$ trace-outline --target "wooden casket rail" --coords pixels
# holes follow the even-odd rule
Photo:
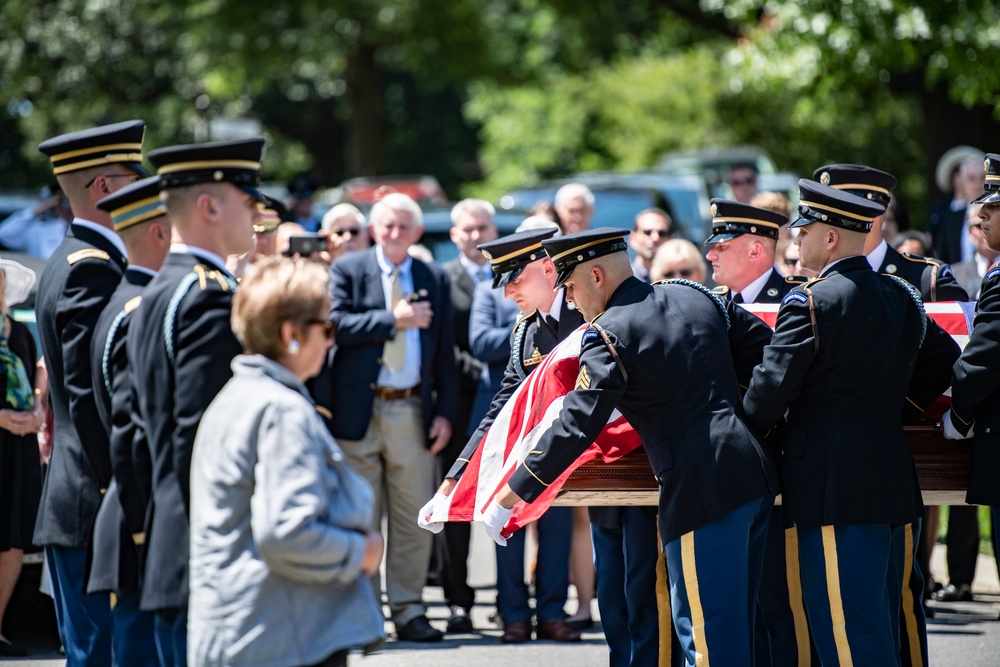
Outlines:
[[[555,505],[590,506],[613,505],[656,505],[658,501],[658,488],[644,451],[640,449],[609,465],[597,460],[580,466],[569,478],[555,501]],[[906,426],[907,437],[912,450],[924,501],[926,505],[964,505],[968,477],[971,466],[972,440],[950,441],[944,438],[939,427],[928,425]]]

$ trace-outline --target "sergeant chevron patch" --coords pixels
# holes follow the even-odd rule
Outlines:
[[[591,378],[585,365],[581,365],[579,373],[575,385],[575,389],[589,389],[591,385]]]

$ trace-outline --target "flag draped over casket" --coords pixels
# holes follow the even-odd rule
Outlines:
[[[430,521],[481,521],[484,510],[545,432],[558,419],[566,393],[573,390],[578,373],[582,336],[588,325],[583,325],[560,343],[517,389],[501,411],[483,439],[449,498],[448,505],[436,508]],[[615,461],[641,445],[638,435],[616,409],[595,442],[531,504],[518,502],[501,534],[505,537],[540,517],[553,502],[566,480],[577,467],[599,457],[606,463]],[[926,313],[964,349],[971,331],[975,303],[940,302],[925,304]],[[779,308],[779,304],[745,304],[745,308],[774,328]]]

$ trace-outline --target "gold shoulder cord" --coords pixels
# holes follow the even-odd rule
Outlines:
[[[627,385],[629,376],[621,359],[618,353],[606,332],[602,327],[594,322],[590,323],[599,333],[611,353],[618,368],[622,374]]]
[[[814,355],[819,353],[819,336],[818,325],[815,313],[814,297],[808,282],[803,288],[808,298],[810,318],[814,339]]]
[[[930,301],[937,301],[936,292],[936,285],[939,269],[939,265],[935,263],[931,263],[932,269],[930,280]]]

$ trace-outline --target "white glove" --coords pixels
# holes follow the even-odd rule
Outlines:
[[[946,439],[953,440],[962,440],[974,437],[974,425],[969,430],[967,435],[962,435],[955,427],[951,418],[951,411],[949,408],[942,417],[943,434]]]
[[[500,546],[506,546],[507,541],[500,533],[510,518],[513,510],[502,508],[494,498],[483,515],[483,523],[487,534]]]
[[[427,530],[433,533],[438,533],[442,531],[444,522],[431,520],[438,506],[443,508],[448,504],[449,496],[439,493],[435,493],[434,497],[423,506],[419,512],[417,520],[418,526]]]

